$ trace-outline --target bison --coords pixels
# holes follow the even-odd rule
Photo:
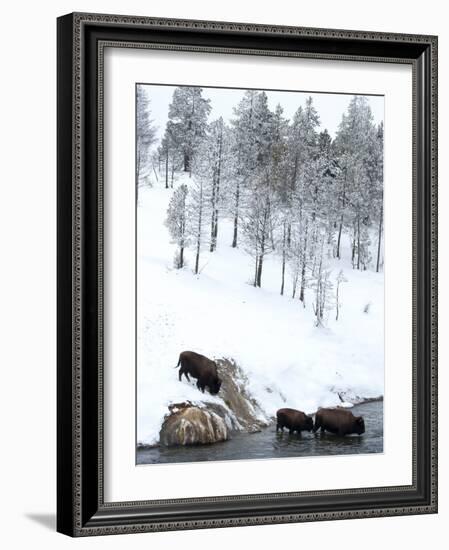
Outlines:
[[[313,418],[301,411],[289,408],[282,408],[277,411],[276,415],[277,419],[276,432],[280,429],[283,432],[284,427],[288,428],[291,435],[296,431],[300,436],[302,431],[312,431],[313,427]]]
[[[222,383],[217,373],[217,366],[215,362],[202,355],[192,351],[184,351],[180,353],[178,364],[175,368],[181,367],[179,371],[179,381],[181,381],[183,373],[189,382],[190,380],[189,375],[196,379],[197,379],[197,387],[204,393],[205,388],[208,387],[211,394],[217,394],[219,391]]]
[[[322,433],[326,430],[337,435],[342,436],[354,433],[360,435],[365,432],[365,425],[363,417],[359,416],[354,416],[353,413],[345,409],[339,408],[320,408],[315,415],[314,433],[320,428]]]

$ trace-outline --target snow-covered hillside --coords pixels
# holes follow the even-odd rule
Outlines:
[[[187,266],[179,270],[172,267],[176,246],[172,245],[164,222],[172,190],[166,189],[160,182],[151,187],[140,187],[137,214],[138,261],[137,266],[137,321],[138,325],[137,376],[138,443],[150,444],[157,443],[161,424],[169,404],[189,400],[193,402],[210,401],[221,402],[220,397],[200,393],[193,382],[178,381],[178,372],[175,368],[181,350],[193,350],[212,358],[231,358],[240,366],[248,377],[248,389],[268,416],[272,416],[279,407],[287,406],[313,413],[318,407],[341,404],[337,391],[365,397],[375,397],[384,394],[383,273],[353,270],[348,258],[349,246],[345,243],[342,260],[330,260],[333,282],[342,268],[347,281],[340,286],[340,319],[335,322],[335,311],[330,311],[327,328],[315,327],[311,290],[306,290],[306,309],[298,299],[291,300],[290,281],[286,277],[286,296],[279,293],[281,279],[279,258],[269,254],[265,260],[262,289],[253,287],[250,282],[253,272],[253,260],[241,249],[231,248],[232,225],[230,220],[220,219],[217,250],[211,254],[206,250],[201,253],[199,275],[193,273],[194,258],[192,250],[186,250]],[[188,176],[182,176],[176,184],[188,183]]]

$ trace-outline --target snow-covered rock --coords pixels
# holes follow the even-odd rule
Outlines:
[[[215,412],[206,408],[202,408],[188,404],[179,404],[172,410],[177,410],[167,416],[162,425],[160,433],[160,443],[167,446],[205,444],[209,444],[227,440],[229,437],[229,430],[224,419]]]
[[[169,411],[163,422],[159,436],[160,444],[169,446],[176,445],[208,444],[225,440],[229,438],[232,431],[242,431],[253,433],[268,425],[271,419],[265,414],[257,402],[247,390],[247,380],[241,368],[234,361],[227,359],[217,360],[219,375],[222,381],[220,392],[215,402],[207,402],[207,394],[203,394],[206,400],[202,401],[177,403],[168,405]]]
[[[253,432],[260,431],[261,428],[268,425],[270,421],[270,417],[266,415],[260,405],[248,390],[248,380],[242,369],[232,360],[228,359],[220,359],[216,361],[218,366],[218,374],[222,381],[222,385],[220,391],[219,396],[232,412],[237,422],[236,428],[240,431]]]

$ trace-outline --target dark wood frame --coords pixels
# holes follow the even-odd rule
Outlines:
[[[69,14],[58,19],[58,383],[58,463],[57,530],[68,535],[77,536],[276,523],[426,513],[437,512],[437,37],[430,36],[304,28],[88,14]],[[105,44],[120,47],[145,47],[197,51],[221,51],[225,54],[286,55],[317,58],[402,63],[412,64],[413,71],[413,189],[413,396],[413,483],[409,486],[327,491],[133,502],[105,503],[103,497],[102,459],[103,383],[102,343],[103,281],[102,258],[103,228],[102,193],[102,54]]]

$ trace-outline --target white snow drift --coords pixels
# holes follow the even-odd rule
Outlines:
[[[137,214],[138,261],[137,266],[137,325],[138,334],[137,357],[137,441],[142,444],[154,444],[158,442],[160,428],[169,404],[187,401],[197,403],[210,401],[221,403],[221,397],[199,392],[193,382],[178,381],[178,371],[174,369],[181,351],[192,350],[213,358],[231,358],[240,366],[248,377],[248,390],[267,416],[273,416],[278,408],[288,406],[312,413],[319,407],[341,404],[338,392],[346,396],[377,397],[384,392],[383,273],[353,270],[349,258],[330,260],[332,282],[342,268],[347,281],[340,286],[340,319],[335,322],[335,311],[330,310],[326,328],[315,326],[311,290],[306,290],[306,307],[297,299],[291,299],[288,278],[284,297],[279,292],[281,279],[279,259],[272,254],[266,257],[262,288],[254,288],[250,282],[254,267],[250,257],[241,249],[231,248],[232,224],[230,220],[220,219],[217,250],[213,254],[203,250],[200,261],[200,274],[194,275],[192,269],[194,260],[192,251],[186,249],[187,266],[180,270],[174,269],[173,260],[176,250],[164,225],[168,203],[173,191],[155,183],[154,187],[140,187]],[[183,176],[177,183],[188,183],[188,176]],[[346,242],[342,252],[348,255],[349,247]]]

